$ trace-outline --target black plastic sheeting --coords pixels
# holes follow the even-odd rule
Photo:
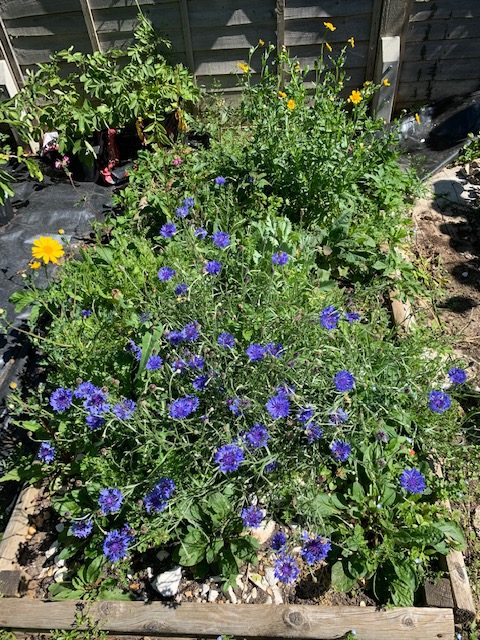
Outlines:
[[[476,135],[480,134],[480,91],[466,98],[457,98],[444,101],[420,109],[418,113],[420,123],[413,115],[400,120],[400,143],[402,151],[401,165],[414,167],[421,178],[426,179],[454,160],[468,141],[469,133]]]

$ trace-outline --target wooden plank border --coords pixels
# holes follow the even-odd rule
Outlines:
[[[381,611],[371,607],[318,607],[310,605],[249,605],[241,606],[212,603],[188,603],[176,605],[156,602],[148,604],[141,602],[96,602],[87,604],[83,602],[46,602],[31,600],[16,600],[14,607],[8,600],[0,599],[0,627],[20,631],[47,631],[53,628],[61,630],[71,629],[80,610],[100,629],[111,633],[144,634],[154,638],[176,635],[191,637],[217,637],[220,633],[244,638],[293,638],[333,640],[344,636],[353,630],[361,640],[378,640],[390,637],[400,640],[451,640],[454,631],[452,610],[446,609],[422,608],[396,608]]]
[[[93,51],[100,51],[102,50],[100,41],[97,34],[96,27],[92,10],[90,5],[89,0],[80,0],[80,3],[86,26]]]

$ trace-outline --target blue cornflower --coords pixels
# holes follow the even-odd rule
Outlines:
[[[330,413],[329,418],[329,423],[333,425],[337,425],[345,423],[348,419],[349,418],[348,414],[344,409],[340,408],[338,408]]]
[[[323,436],[323,431],[319,425],[313,422],[309,422],[305,430],[305,433],[307,437],[307,442],[310,444],[321,439]]]
[[[57,412],[62,412],[66,410],[71,406],[72,402],[72,390],[64,388],[59,388],[51,393],[49,402],[53,409]]]
[[[230,235],[226,232],[221,231],[217,231],[212,234],[212,240],[215,246],[222,249],[227,248],[230,244]]]
[[[221,346],[227,348],[233,348],[235,344],[235,339],[233,335],[227,332],[222,332],[218,337],[217,339],[217,343]]]
[[[178,358],[171,363],[171,367],[174,372],[180,372],[184,371],[187,367],[187,365],[186,361],[180,358]]]
[[[281,251],[273,254],[271,259],[273,264],[279,266],[284,266],[288,263],[289,257],[289,256],[285,251]]]
[[[351,452],[351,446],[347,442],[340,440],[336,440],[331,443],[330,448],[332,454],[337,461],[344,462],[347,460]]]
[[[122,420],[129,420],[133,415],[136,408],[136,402],[130,399],[124,399],[119,403],[112,407],[112,411],[116,417]]]
[[[188,208],[191,208],[195,206],[195,201],[193,197],[185,197],[183,201],[183,205]]]
[[[245,435],[245,439],[249,446],[254,449],[264,447],[266,447],[270,437],[268,431],[264,425],[260,423],[255,423],[249,431]]]
[[[186,218],[189,214],[189,207],[185,205],[183,205],[176,208],[176,212],[177,217],[182,218]]]
[[[85,421],[89,428],[93,431],[98,429],[104,425],[105,423],[105,419],[99,416],[93,415],[87,415]]]
[[[290,385],[284,382],[276,387],[276,391],[278,395],[291,396],[295,394],[295,389],[296,389],[294,385]]]
[[[270,342],[265,345],[265,353],[276,358],[278,358],[282,356],[284,352],[284,348],[282,344],[280,343],[279,343]]]
[[[215,184],[220,186],[225,185],[227,181],[225,177],[221,176],[217,176],[215,179]]]
[[[145,366],[146,370],[153,371],[157,370],[161,368],[163,364],[163,360],[161,356],[157,355],[151,355],[148,359]]]
[[[132,339],[129,339],[128,346],[127,344],[126,350],[131,352],[134,356],[134,358],[138,361],[140,361],[142,356],[142,350],[140,346],[135,343]]]
[[[199,238],[200,239],[204,239],[207,237],[208,233],[205,229],[200,227],[201,228],[196,228],[194,232],[195,237]]]
[[[360,320],[360,314],[356,312],[345,312],[344,316],[345,320],[350,323]]]
[[[298,412],[297,413],[297,419],[300,423],[304,424],[308,422],[313,418],[314,414],[314,409],[310,407],[305,407],[307,408],[300,408]]]
[[[165,333],[165,337],[170,344],[174,345],[174,346],[179,344],[184,340],[184,336],[183,331],[173,330],[172,331],[168,331]]]
[[[207,375],[202,375],[195,378],[192,383],[193,388],[197,391],[203,391],[205,388],[209,380],[209,376]]]
[[[244,452],[240,447],[234,444],[226,444],[219,448],[216,453],[214,460],[219,466],[220,471],[223,473],[227,473],[235,471],[238,469],[244,460]]]
[[[174,292],[176,296],[181,296],[185,295],[188,291],[188,285],[185,283],[180,283],[174,288]]]
[[[173,268],[166,266],[160,268],[157,275],[159,280],[163,282],[169,281],[171,279],[176,275],[176,271]]]
[[[200,326],[198,322],[194,321],[189,323],[184,327],[182,331],[183,339],[187,341],[192,342],[196,341],[199,337],[199,328]]]
[[[256,343],[252,343],[246,348],[246,353],[252,363],[253,362],[263,359],[265,352],[265,348],[260,344]]]
[[[275,560],[274,567],[274,574],[277,579],[286,584],[294,583],[300,574],[300,569],[294,557],[286,554],[282,554]]]
[[[108,396],[106,392],[99,388],[95,388],[85,400],[84,403],[84,407],[90,414],[98,416],[103,414],[107,412],[110,408],[108,401]]]
[[[337,391],[341,392],[345,392],[350,390],[354,387],[355,383],[355,379],[353,375],[347,370],[340,370],[334,377],[334,383]]]
[[[55,458],[56,451],[54,446],[49,442],[45,441],[40,444],[39,450],[37,454],[37,458],[43,462],[49,464],[53,462]]]
[[[287,539],[287,538],[286,534],[282,531],[277,531],[272,537],[270,545],[272,549],[276,551],[280,551],[285,546]]]
[[[171,479],[163,476],[149,493],[144,497],[144,505],[147,513],[156,512],[154,513],[159,513],[165,509],[169,500],[175,492],[176,488],[175,482]]]
[[[263,520],[264,515],[263,511],[259,508],[253,505],[242,509],[241,516],[244,526],[247,527],[256,528],[260,526]]]
[[[301,550],[301,556],[310,566],[325,559],[331,549],[331,541],[320,536],[316,536],[316,537],[308,539],[304,544]]]
[[[231,398],[227,399],[227,405],[229,409],[235,416],[239,416],[241,413],[241,402],[240,398]]]
[[[205,361],[203,357],[198,355],[195,355],[190,359],[188,363],[188,367],[192,369],[202,370],[203,369],[205,365]]]
[[[270,398],[267,402],[265,406],[267,410],[271,417],[275,420],[281,418],[285,418],[289,415],[290,409],[290,403],[287,396],[283,392]]]
[[[73,394],[75,398],[84,399],[96,390],[95,385],[89,381],[81,382],[74,391]]]
[[[197,410],[199,406],[199,399],[195,396],[192,395],[176,399],[172,402],[169,407],[169,413],[170,417],[177,420],[181,420],[187,418],[191,414]]]
[[[125,528],[121,530],[111,530],[106,536],[103,543],[103,553],[110,562],[116,562],[125,558],[128,550],[128,545],[132,538]]]
[[[407,469],[403,471],[400,477],[400,486],[408,492],[414,494],[420,494],[424,492],[426,488],[425,478],[421,472],[414,468],[415,469]]]
[[[78,538],[83,539],[88,537],[92,533],[93,527],[93,522],[91,518],[78,521],[72,522],[70,529],[72,535]]]
[[[322,327],[328,330],[332,330],[336,328],[340,319],[340,314],[333,305],[330,305],[324,308],[320,314],[320,323]]]
[[[120,511],[124,498],[122,493],[119,489],[115,488],[110,488],[106,489],[101,489],[99,494],[98,503],[100,507],[102,514],[106,515]]]
[[[91,316],[93,312],[89,309],[83,309],[80,314],[82,318],[86,319],[87,318]]]
[[[175,234],[177,230],[175,223],[171,222],[167,222],[161,227],[160,231],[160,235],[167,239],[172,238]]]
[[[429,405],[431,410],[436,413],[442,414],[450,408],[452,402],[450,396],[446,393],[441,391],[433,390],[429,393]]]
[[[454,367],[449,370],[448,373],[449,378],[452,384],[460,385],[466,382],[467,378],[467,375],[464,369]]]
[[[222,264],[215,260],[213,260],[206,263],[204,269],[206,274],[213,275],[218,275],[220,272],[222,268]]]
[[[274,471],[278,468],[278,462],[275,460],[274,460],[269,463],[265,465],[264,470],[265,473],[270,473]]]

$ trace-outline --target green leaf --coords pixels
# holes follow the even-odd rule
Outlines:
[[[155,347],[159,344],[161,337],[163,333],[163,326],[160,325],[154,329],[152,333],[149,332],[144,335],[141,346],[142,354],[135,379],[137,380],[145,369],[146,364]]]
[[[346,574],[344,568],[342,561],[338,561],[332,566],[331,573],[331,583],[333,588],[344,593],[348,592],[355,586],[356,582],[355,578]]]
[[[442,521],[437,523],[433,523],[434,527],[442,532],[447,539],[447,541],[451,541],[455,543],[456,548],[463,549],[466,547],[466,542],[465,537],[463,531],[460,526],[456,522],[450,522]]]
[[[95,582],[100,577],[105,560],[103,556],[99,556],[93,560],[88,567],[85,574],[86,582],[89,583]]]

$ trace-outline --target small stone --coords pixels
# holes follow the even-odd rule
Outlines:
[[[59,549],[59,545],[58,540],[55,540],[51,545],[45,552],[45,556],[47,560],[48,559],[57,554],[57,553]]]
[[[245,589],[240,573],[236,578],[236,584],[242,591]]]
[[[62,523],[58,523],[55,527],[56,531],[59,533],[63,532],[65,528],[65,525]]]
[[[34,526],[30,526],[27,531],[27,534],[31,536],[33,536],[36,532],[36,528]]]
[[[183,595],[188,598],[194,597],[193,596],[193,592],[190,590],[186,590],[188,591],[185,591]]]
[[[362,600],[361,602],[360,600],[359,606],[362,607],[366,607],[366,602]]]
[[[170,554],[165,550],[163,549],[156,554],[156,556],[160,562],[168,558]]]
[[[32,535],[28,534],[25,536],[25,538],[27,541],[32,539]]]
[[[201,596],[204,597],[206,597],[209,592],[210,588],[211,587],[207,584],[206,583],[202,584],[201,592]]]
[[[153,576],[154,575],[151,567],[147,567],[146,570],[147,576],[149,580],[152,580]]]
[[[273,586],[275,587],[272,587],[274,602],[274,604],[283,604],[283,599],[282,594],[280,590],[277,586]]]
[[[215,590],[216,589],[212,589],[209,591],[208,598],[208,602],[215,602],[219,596],[219,591]]]
[[[227,593],[229,597],[232,604],[237,604],[237,598],[234,592],[232,587],[230,586],[228,589]]]
[[[268,541],[273,534],[276,528],[276,524],[272,519],[263,524],[259,527],[250,529],[250,535],[257,540],[259,544],[263,544]]]
[[[65,565],[65,561],[64,559],[60,559],[58,555],[56,557],[55,555],[54,561],[57,567],[64,567]]]
[[[54,572],[53,577],[55,582],[58,583],[63,583],[66,575],[68,571],[67,567],[60,567]]]
[[[265,577],[267,581],[270,586],[275,586],[277,583],[277,579],[275,578],[274,571],[273,567],[266,567],[265,570]]]
[[[258,591],[256,587],[254,587],[251,592],[250,597],[251,595],[251,599],[255,600],[256,599],[258,595]]]
[[[248,577],[251,582],[257,587],[266,592],[268,588],[268,584],[264,577],[257,573],[250,573]]]
[[[461,274],[463,278],[467,278],[469,274],[469,272],[467,271],[463,271],[465,272],[461,272],[463,273]]]
[[[179,587],[182,575],[181,567],[176,567],[176,568],[162,573],[156,576],[151,582],[153,588],[161,595],[165,597],[170,597],[175,596],[178,592]]]
[[[265,604],[273,604],[273,600],[271,596],[269,595],[267,595],[267,597],[265,601]]]

